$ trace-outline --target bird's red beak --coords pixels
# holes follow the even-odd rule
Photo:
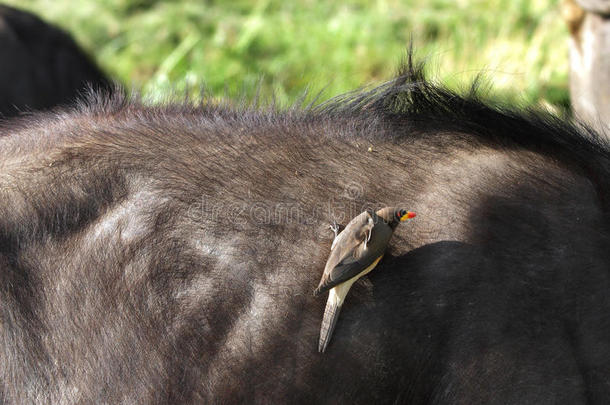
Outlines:
[[[415,217],[417,215],[414,212],[408,211],[401,217],[400,216],[400,221],[404,221],[411,218]]]

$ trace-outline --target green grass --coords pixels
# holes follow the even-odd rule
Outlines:
[[[307,88],[312,95],[322,90],[324,99],[367,84],[379,83],[392,77],[411,37],[419,56],[428,59],[430,75],[453,88],[464,87],[476,74],[483,73],[491,86],[490,93],[510,102],[566,106],[569,102],[567,79],[568,68],[567,31],[560,17],[557,0],[443,0],[415,1],[393,0],[333,2],[319,0],[203,1],[177,0],[170,2],[147,0],[10,0],[6,2],[30,10],[69,31],[105,70],[130,87],[141,89],[145,96],[155,99],[165,99],[169,91],[204,86],[216,96],[244,94],[251,97],[259,86],[263,95],[274,93],[279,101],[288,102],[297,99]]]

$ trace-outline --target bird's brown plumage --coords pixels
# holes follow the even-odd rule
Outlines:
[[[377,213],[370,211],[365,211],[353,219],[337,237],[334,242],[319,285],[313,295],[318,295],[329,290],[335,286],[356,276],[383,254],[392,235],[392,228]]]
[[[340,312],[343,301],[352,284],[360,277],[373,269],[381,259],[388,245],[394,230],[402,218],[411,218],[415,214],[396,208],[388,207],[375,212],[367,210],[352,219],[341,233],[336,236],[331,247],[331,253],[328,259],[320,282],[313,295],[317,295],[330,290],[321,328],[319,344],[319,351],[323,352],[328,344]]]

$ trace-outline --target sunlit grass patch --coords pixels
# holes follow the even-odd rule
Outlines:
[[[311,95],[323,90],[326,98],[368,84],[384,81],[391,77],[408,44],[412,40],[419,56],[430,61],[428,69],[433,77],[455,89],[482,73],[492,86],[491,92],[513,102],[566,106],[568,102],[567,71],[567,32],[561,19],[556,1],[496,0],[366,1],[330,2],[319,0],[282,1],[278,0],[243,1],[200,1],[179,0],[168,2],[145,0],[132,1],[116,0],[8,0],[10,4],[28,9],[66,29],[93,55],[101,66],[128,86],[138,88],[151,99],[163,99],[169,90],[178,91],[206,87],[215,97],[240,93],[252,96],[258,90],[264,96],[273,94],[282,103],[297,99],[308,88]]]

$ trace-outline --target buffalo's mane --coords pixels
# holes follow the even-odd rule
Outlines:
[[[405,137],[440,133],[453,134],[467,134],[495,147],[508,149],[521,148],[539,153],[569,165],[587,176],[595,186],[605,208],[610,210],[610,134],[599,134],[588,125],[571,118],[567,114],[557,115],[541,108],[529,107],[523,108],[510,106],[484,98],[480,94],[481,78],[476,78],[467,91],[460,93],[429,80],[424,73],[424,62],[414,60],[413,51],[409,48],[394,79],[372,88],[363,88],[320,102],[304,105],[305,95],[292,105],[284,106],[256,99],[219,100],[204,94],[199,103],[172,101],[149,106],[139,95],[128,95],[118,86],[109,90],[91,91],[83,97],[75,108],[60,107],[48,112],[30,113],[21,118],[0,122],[0,133],[4,134],[35,125],[44,125],[45,120],[65,120],[77,115],[84,115],[100,121],[110,117],[119,121],[139,122],[144,125],[165,124],[193,126],[211,119],[219,126],[250,128],[279,125],[285,128],[293,128],[329,125],[337,130],[328,132],[334,136],[374,138],[389,141],[398,141]]]

